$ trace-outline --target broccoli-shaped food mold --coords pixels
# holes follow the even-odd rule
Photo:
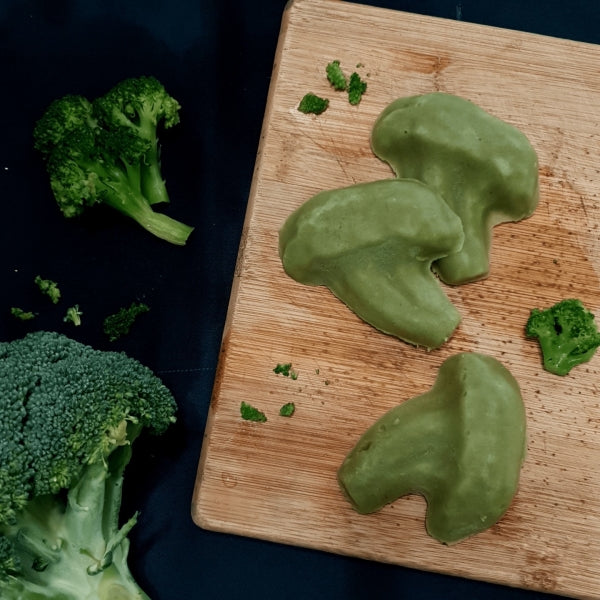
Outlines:
[[[436,192],[418,181],[387,179],[321,192],[307,201],[289,216],[279,232],[279,252],[286,273],[301,284],[326,286],[363,320],[380,330],[415,345],[431,348],[438,348],[450,337],[460,321],[460,314],[447,297],[431,269],[433,261],[458,251],[462,246],[464,238],[461,221]]]
[[[461,353],[448,358],[440,367],[436,381],[429,391],[397,405],[375,422],[361,437],[339,468],[338,477],[341,488],[354,508],[361,514],[374,512],[404,495],[421,493],[427,501],[426,528],[429,534],[442,543],[451,544],[482,531],[495,524],[507,511],[517,490],[521,466],[525,455],[526,427],[525,409],[518,384],[509,371],[494,358],[479,353]]]
[[[450,94],[437,92],[423,95],[401,98],[388,105],[379,116],[372,130],[371,145],[375,154],[390,165],[398,177],[420,180],[438,192],[462,221],[465,237],[464,245],[460,252],[437,260],[434,265],[442,280],[450,284],[460,284],[484,278],[489,274],[489,258],[492,228],[501,222],[518,221],[532,214],[538,204],[538,165],[536,153],[525,135],[515,127],[490,114],[470,101]]]

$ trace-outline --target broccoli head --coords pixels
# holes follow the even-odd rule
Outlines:
[[[136,513],[123,524],[118,521],[124,472],[131,456],[132,444],[144,429],[156,434],[162,434],[175,419],[176,405],[171,393],[150,369],[123,353],[100,351],[54,332],[34,332],[14,341],[0,343],[0,595],[5,600],[57,599],[66,600],[127,600],[148,598],[133,578],[127,564],[129,545],[127,536],[137,519]]]
[[[541,349],[544,368],[550,372],[561,376],[566,375],[576,366],[590,360],[600,345],[600,335],[592,313],[577,299],[565,299],[546,309],[532,309],[525,328],[527,337],[537,338]]]
[[[162,85],[152,78],[143,77],[124,80],[104,96],[92,102],[81,96],[69,95],[53,101],[36,124],[34,130],[34,147],[41,152],[45,160],[51,189],[59,207],[66,217],[78,217],[89,207],[98,204],[105,204],[138,222],[145,229],[160,238],[177,245],[185,244],[193,228],[154,210],[151,206],[158,202],[168,202],[168,197],[160,169],[157,129],[159,125],[172,126],[178,121],[178,103],[167,94]]]

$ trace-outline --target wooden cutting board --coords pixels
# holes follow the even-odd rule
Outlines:
[[[193,519],[204,528],[510,585],[583,598],[600,598],[600,355],[561,378],[542,370],[537,342],[524,338],[523,328],[532,307],[546,307],[565,297],[579,297],[591,310],[600,312],[600,46],[591,45],[330,0],[295,0],[285,10],[236,271],[192,506]],[[292,210],[321,190],[389,177],[392,171],[370,152],[370,129],[381,110],[395,98],[438,90],[464,96],[525,132],[540,156],[541,205],[530,219],[495,228],[490,277],[484,281],[445,290],[464,316],[453,338],[439,350],[427,352],[380,333],[358,319],[325,288],[301,286],[284,274],[278,256],[278,230]],[[404,497],[372,516],[355,514],[338,489],[335,472],[364,429],[391,407],[430,388],[443,360],[459,351],[477,351],[493,355],[509,368],[521,385],[528,417],[528,452],[516,498],[505,517],[491,529],[449,548],[427,536],[423,520],[426,503],[418,496]],[[336,58],[348,73],[356,69],[369,85],[359,106],[350,106],[343,92],[334,92],[325,79],[324,66]],[[295,107],[308,90],[331,99],[328,110],[319,116],[301,114]],[[267,414],[266,424],[241,420],[240,402],[247,401]],[[274,374],[274,366],[290,361],[298,379]],[[294,401],[297,411],[290,419],[278,415],[280,406]]]

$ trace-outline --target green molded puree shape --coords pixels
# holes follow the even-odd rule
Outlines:
[[[462,219],[465,237],[464,246],[459,253],[438,260],[433,266],[442,280],[450,284],[460,284],[484,278],[489,274],[489,259],[492,228],[501,222],[518,221],[532,214],[538,204],[538,165],[536,153],[523,133],[511,125],[491,115],[471,102],[456,96],[440,92],[398,99],[386,107],[376,121],[372,131],[371,143],[374,153],[382,160],[388,162],[398,177],[420,180],[436,190]]]
[[[493,357],[475,353],[461,353],[448,358],[440,367],[436,381],[428,392],[403,402],[384,415],[367,430],[345,459],[338,472],[339,483],[355,509],[361,513],[371,513],[402,496],[415,493],[423,495],[427,502],[426,527],[429,534],[440,542],[451,544],[489,528],[503,516],[517,491],[520,470],[525,453],[526,437],[525,410],[518,384],[509,371]]]
[[[417,181],[388,179],[322,192],[308,200],[289,216],[279,232],[279,252],[285,272],[299,283],[326,286],[363,320],[382,331],[418,346],[437,348],[449,338],[460,322],[460,314],[445,294],[431,268],[432,261],[457,251],[462,247],[464,237],[460,219],[434,191]]]

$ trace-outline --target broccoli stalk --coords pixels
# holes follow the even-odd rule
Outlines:
[[[563,376],[568,374],[572,368],[591,359],[600,345],[600,335],[592,313],[577,299],[565,299],[546,309],[540,309],[534,308],[531,312],[525,327],[527,337],[538,339],[542,354],[543,365],[546,370],[552,373]]]
[[[168,95],[160,83],[154,79],[142,77],[123,81],[105,95],[92,103],[82,96],[68,96],[55,100],[36,124],[34,131],[34,145],[44,156],[53,194],[62,213],[67,217],[79,216],[90,206],[104,204],[133,219],[154,235],[175,245],[184,245],[194,229],[164,214],[153,211],[152,204],[168,202],[168,196],[160,171],[157,129],[160,122],[170,127],[178,121],[179,104]]]
[[[147,596],[133,578],[127,563],[129,548],[128,534],[137,521],[137,513],[121,524],[119,520],[124,473],[131,457],[132,444],[145,429],[160,435],[174,420],[175,403],[171,393],[149,369],[123,353],[98,351],[57,333],[35,332],[13,342],[0,343],[0,436],[4,444],[0,445],[0,595],[5,600],[39,600],[60,598],[64,600],[148,600]]]

